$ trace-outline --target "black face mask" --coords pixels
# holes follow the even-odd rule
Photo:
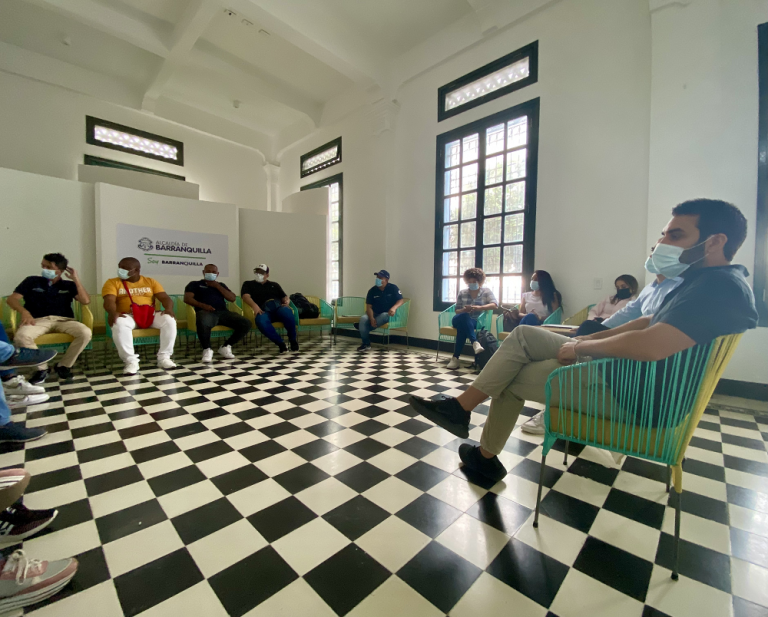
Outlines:
[[[624,300],[627,299],[631,297],[631,290],[628,288],[617,289],[616,297],[620,300]]]

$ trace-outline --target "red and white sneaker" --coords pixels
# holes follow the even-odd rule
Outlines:
[[[0,560],[0,613],[17,609],[39,602],[50,597],[67,585],[74,576],[78,567],[77,559],[70,558],[54,561],[29,560],[23,550],[17,550],[6,559]]]

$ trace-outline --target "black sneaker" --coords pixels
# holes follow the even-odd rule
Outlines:
[[[64,366],[60,364],[56,364],[55,370],[60,380],[71,380],[74,376],[71,368]]]
[[[290,343],[290,348],[291,352],[298,352],[299,350],[299,345],[297,340],[291,340]]]
[[[413,395],[408,398],[411,406],[422,415],[437,425],[457,436],[464,439],[468,438],[468,432],[470,413],[464,410],[456,398],[450,397],[446,397],[437,401],[414,396]]]
[[[49,372],[46,368],[46,370],[41,370],[37,371],[28,379],[28,383],[36,385],[44,383],[48,376]]]
[[[0,512],[0,547],[4,548],[18,543],[44,529],[55,519],[58,513],[57,509],[37,510],[30,510],[21,503],[17,503]]]
[[[370,344],[366,345],[367,344],[361,344],[357,349],[358,352],[364,352],[369,351],[372,349]]]
[[[288,347],[284,344],[286,343],[280,343],[279,346],[279,354],[283,354],[288,352]]]
[[[475,472],[497,483],[506,476],[507,471],[496,455],[490,459],[485,458],[480,452],[480,447],[465,443],[459,446],[458,451],[460,458],[466,467]]]
[[[20,348],[8,359],[0,363],[3,367],[12,368],[34,367],[49,363],[57,354],[56,350],[43,349]]]
[[[0,443],[24,443],[36,440],[41,438],[47,434],[46,428],[26,428],[13,422],[9,422],[0,427]]]

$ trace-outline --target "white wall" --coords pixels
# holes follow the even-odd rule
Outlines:
[[[757,67],[757,25],[768,21],[768,0],[698,0],[685,7],[671,6],[653,13],[653,62],[648,223],[646,245],[655,242],[674,205],[686,199],[703,196],[727,200],[738,206],[747,217],[750,227],[746,241],[734,260],[754,271],[757,188],[758,94]],[[759,328],[746,333],[725,373],[727,378],[768,384],[768,328]]]
[[[72,267],[78,271],[85,286],[89,291],[96,291],[95,233],[94,212],[94,188],[92,184],[43,176],[9,169],[0,169],[0,245],[3,257],[3,267],[0,271],[0,295],[9,295],[26,276],[39,275],[42,256],[50,252],[61,252],[68,258]]]
[[[0,151],[0,166],[72,180],[77,179],[77,165],[83,163],[83,154],[89,154],[185,176],[188,181],[200,185],[200,198],[209,201],[234,204],[242,208],[267,209],[266,176],[263,169],[263,157],[255,150],[131,109],[125,108],[57,87],[0,71],[0,133],[2,140]],[[86,114],[181,141],[184,145],[185,163],[183,167],[85,143],[85,118]]]
[[[240,240],[241,252],[240,277],[242,281],[254,279],[253,270],[258,264],[265,263],[270,267],[270,279],[278,283],[288,295],[299,292],[307,296],[312,295],[325,298],[326,285],[326,235],[327,217],[322,215],[240,210]]]
[[[229,276],[222,276],[220,280],[234,290],[239,290],[240,258],[238,224],[238,209],[234,205],[193,200],[150,193],[104,184],[98,182],[95,186],[97,240],[96,244],[98,292],[107,278],[115,278],[118,261],[125,257],[136,255],[117,255],[116,228],[119,223],[201,233],[222,234],[229,237]],[[202,278],[202,267],[197,276],[153,275],[163,286],[167,293],[180,295],[191,280]]]
[[[321,130],[308,139],[286,151],[281,160],[281,188],[284,194],[329,175],[344,171],[344,295],[364,295],[372,283],[372,272],[385,266],[405,295],[412,298],[410,333],[418,337],[436,339],[436,314],[432,311],[435,208],[435,136],[535,97],[541,97],[541,119],[535,267],[550,270],[563,293],[568,313],[603,297],[617,275],[628,272],[640,278],[646,253],[646,225],[650,67],[650,19],[646,3],[635,0],[569,0],[558,3],[407,83],[396,95],[400,108],[394,130],[372,136],[378,120],[362,112]],[[539,40],[539,83],[438,123],[436,117],[437,88],[534,40]],[[341,134],[343,141],[343,163],[299,181],[299,156]],[[593,291],[592,282],[594,277],[604,278],[604,290]]]

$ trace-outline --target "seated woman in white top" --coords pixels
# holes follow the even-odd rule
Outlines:
[[[520,308],[508,311],[516,325],[540,325],[548,316],[562,305],[562,296],[557,290],[550,274],[543,270],[538,270],[533,273],[530,283],[531,291],[523,293]]]
[[[633,276],[624,274],[620,276],[615,280],[616,294],[607,297],[590,309],[587,320],[595,321],[599,323],[616,313],[631,301],[637,298],[639,283]]]

